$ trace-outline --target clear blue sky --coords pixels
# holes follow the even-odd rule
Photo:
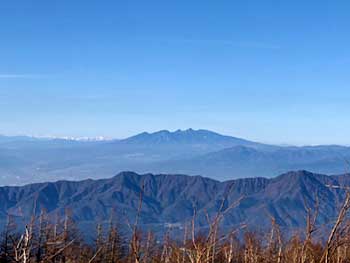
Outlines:
[[[327,143],[350,144],[350,15],[350,1],[299,0],[289,1],[233,1],[191,0],[159,1],[36,0],[7,0],[0,4],[0,133],[69,136],[93,136],[124,137],[142,131],[153,131],[161,129],[205,128],[232,135],[265,142],[299,144],[318,144]]]

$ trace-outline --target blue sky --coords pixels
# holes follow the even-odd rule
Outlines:
[[[260,1],[193,1],[185,0],[167,1],[161,0],[133,1],[55,0],[20,1],[1,1],[0,10],[0,133],[67,136],[104,136],[121,138],[138,132],[164,129],[205,128],[232,135],[270,143],[309,144],[350,144],[350,86],[350,33],[350,1]]]

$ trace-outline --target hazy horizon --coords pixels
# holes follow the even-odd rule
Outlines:
[[[342,144],[330,143],[320,144],[316,143],[312,144],[311,143],[299,144],[293,144],[282,142],[275,142],[263,141],[265,140],[260,141],[249,138],[242,136],[237,136],[234,134],[228,134],[219,132],[215,130],[211,130],[203,128],[194,129],[192,128],[186,128],[182,129],[178,129],[172,130],[165,129],[150,131],[143,130],[138,132],[127,135],[123,137],[103,136],[76,136],[62,135],[62,136],[51,134],[21,134],[23,133],[15,134],[5,134],[0,132],[0,136],[12,137],[21,136],[27,137],[47,139],[53,139],[76,140],[86,141],[90,140],[103,141],[120,140],[127,139],[133,136],[142,134],[143,133],[148,133],[150,134],[158,132],[165,131],[172,133],[179,131],[183,131],[192,130],[196,131],[201,130],[205,130],[211,132],[217,133],[224,136],[229,136],[259,143],[274,145],[279,146],[296,146],[300,147],[305,146],[312,146],[333,145],[346,146],[350,146],[350,144]]]

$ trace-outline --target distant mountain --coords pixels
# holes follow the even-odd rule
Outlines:
[[[104,145],[106,150],[108,148],[115,153],[120,153],[138,156],[142,155],[143,157],[152,161],[179,159],[187,157],[191,157],[224,149],[230,147],[241,145],[253,148],[266,149],[274,146],[271,146],[234,137],[222,135],[208,130],[198,130],[188,129],[186,130],[179,130],[172,132],[165,130],[152,133],[145,132],[128,138],[123,140],[115,141],[109,144]]]
[[[306,218],[306,207],[315,208],[317,198],[319,203],[319,215],[317,223],[323,225],[333,222],[338,210],[336,204],[341,204],[345,194],[344,190],[332,188],[328,185],[341,186],[350,186],[350,175],[330,176],[301,171],[287,173],[272,179],[262,178],[250,178],[233,180],[222,182],[198,176],[138,174],[131,172],[123,172],[110,179],[96,180],[88,180],[76,182],[63,181],[28,185],[20,187],[0,187],[0,218],[5,219],[6,214],[29,218],[34,210],[38,214],[43,208],[50,215],[62,214],[66,209],[70,210],[76,222],[82,225],[89,225],[110,220],[112,210],[118,221],[124,224],[127,217],[130,221],[135,217],[141,185],[144,184],[144,199],[140,221],[143,227],[160,232],[164,231],[170,223],[180,229],[190,221],[193,214],[194,205],[198,212],[198,227],[206,227],[205,213],[208,212],[210,216],[214,216],[223,200],[226,196],[225,208],[242,197],[240,204],[226,215],[222,227],[232,227],[244,223],[253,228],[266,228],[270,226],[270,216],[275,217],[279,225],[289,231],[295,231],[305,226]]]
[[[26,142],[31,141],[29,142],[37,141],[38,139],[33,137],[25,136],[8,136],[0,135],[0,144],[6,143],[21,142]]]
[[[224,180],[241,177],[252,177],[258,174],[267,177],[272,177],[288,171],[302,169],[320,173],[332,174],[337,173],[343,173],[348,171],[348,164],[347,160],[350,160],[350,148],[341,146],[287,147],[271,147],[267,150],[263,148],[255,148],[244,146],[235,146],[218,151],[190,158],[178,160],[171,160],[154,164],[153,169],[165,173],[170,172],[192,174],[198,174]]]
[[[108,140],[94,141],[23,137],[0,137],[0,185],[21,185],[36,182],[63,180],[78,180],[90,178],[96,179],[109,177],[123,170],[130,170],[141,173],[179,173],[193,175],[201,175],[218,180],[225,180],[243,177],[250,177],[258,175],[268,177],[273,177],[290,170],[296,170],[303,169],[326,174],[343,173],[347,171],[347,160],[350,160],[350,148],[341,146],[285,147],[264,144],[243,139],[219,134],[208,130],[197,130],[190,129],[171,132],[165,130],[153,133],[143,133],[121,140]]]
[[[134,170],[142,172],[150,171],[151,164],[164,161],[193,157],[241,144],[256,148],[269,147],[266,145],[228,136],[221,135],[210,131],[189,129],[184,131],[180,130],[174,132],[162,131],[151,133],[143,133],[123,140],[101,141],[79,141],[75,140],[21,137],[4,137],[0,140],[0,185],[17,184],[23,185],[27,183],[67,179],[101,178],[110,176],[122,170]],[[6,163],[3,167],[1,163]]]
[[[178,130],[174,132],[171,132],[167,130],[164,130],[153,133],[149,133],[145,132],[131,137],[121,141],[121,142],[130,144],[147,145],[153,146],[156,145],[200,145],[215,145],[226,148],[226,147],[238,145],[243,145],[253,147],[263,147],[263,144],[250,141],[239,138],[228,136],[222,135],[211,131],[205,130],[198,130],[189,129],[185,130]]]

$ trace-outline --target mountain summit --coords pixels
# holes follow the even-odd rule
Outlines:
[[[214,144],[231,146],[240,145],[254,146],[255,145],[261,145],[261,144],[250,141],[243,139],[230,136],[226,136],[212,131],[202,129],[196,130],[190,128],[186,130],[179,129],[173,132],[167,130],[163,130],[152,133],[145,132],[128,138],[122,141],[128,143],[157,145],[162,144]]]

